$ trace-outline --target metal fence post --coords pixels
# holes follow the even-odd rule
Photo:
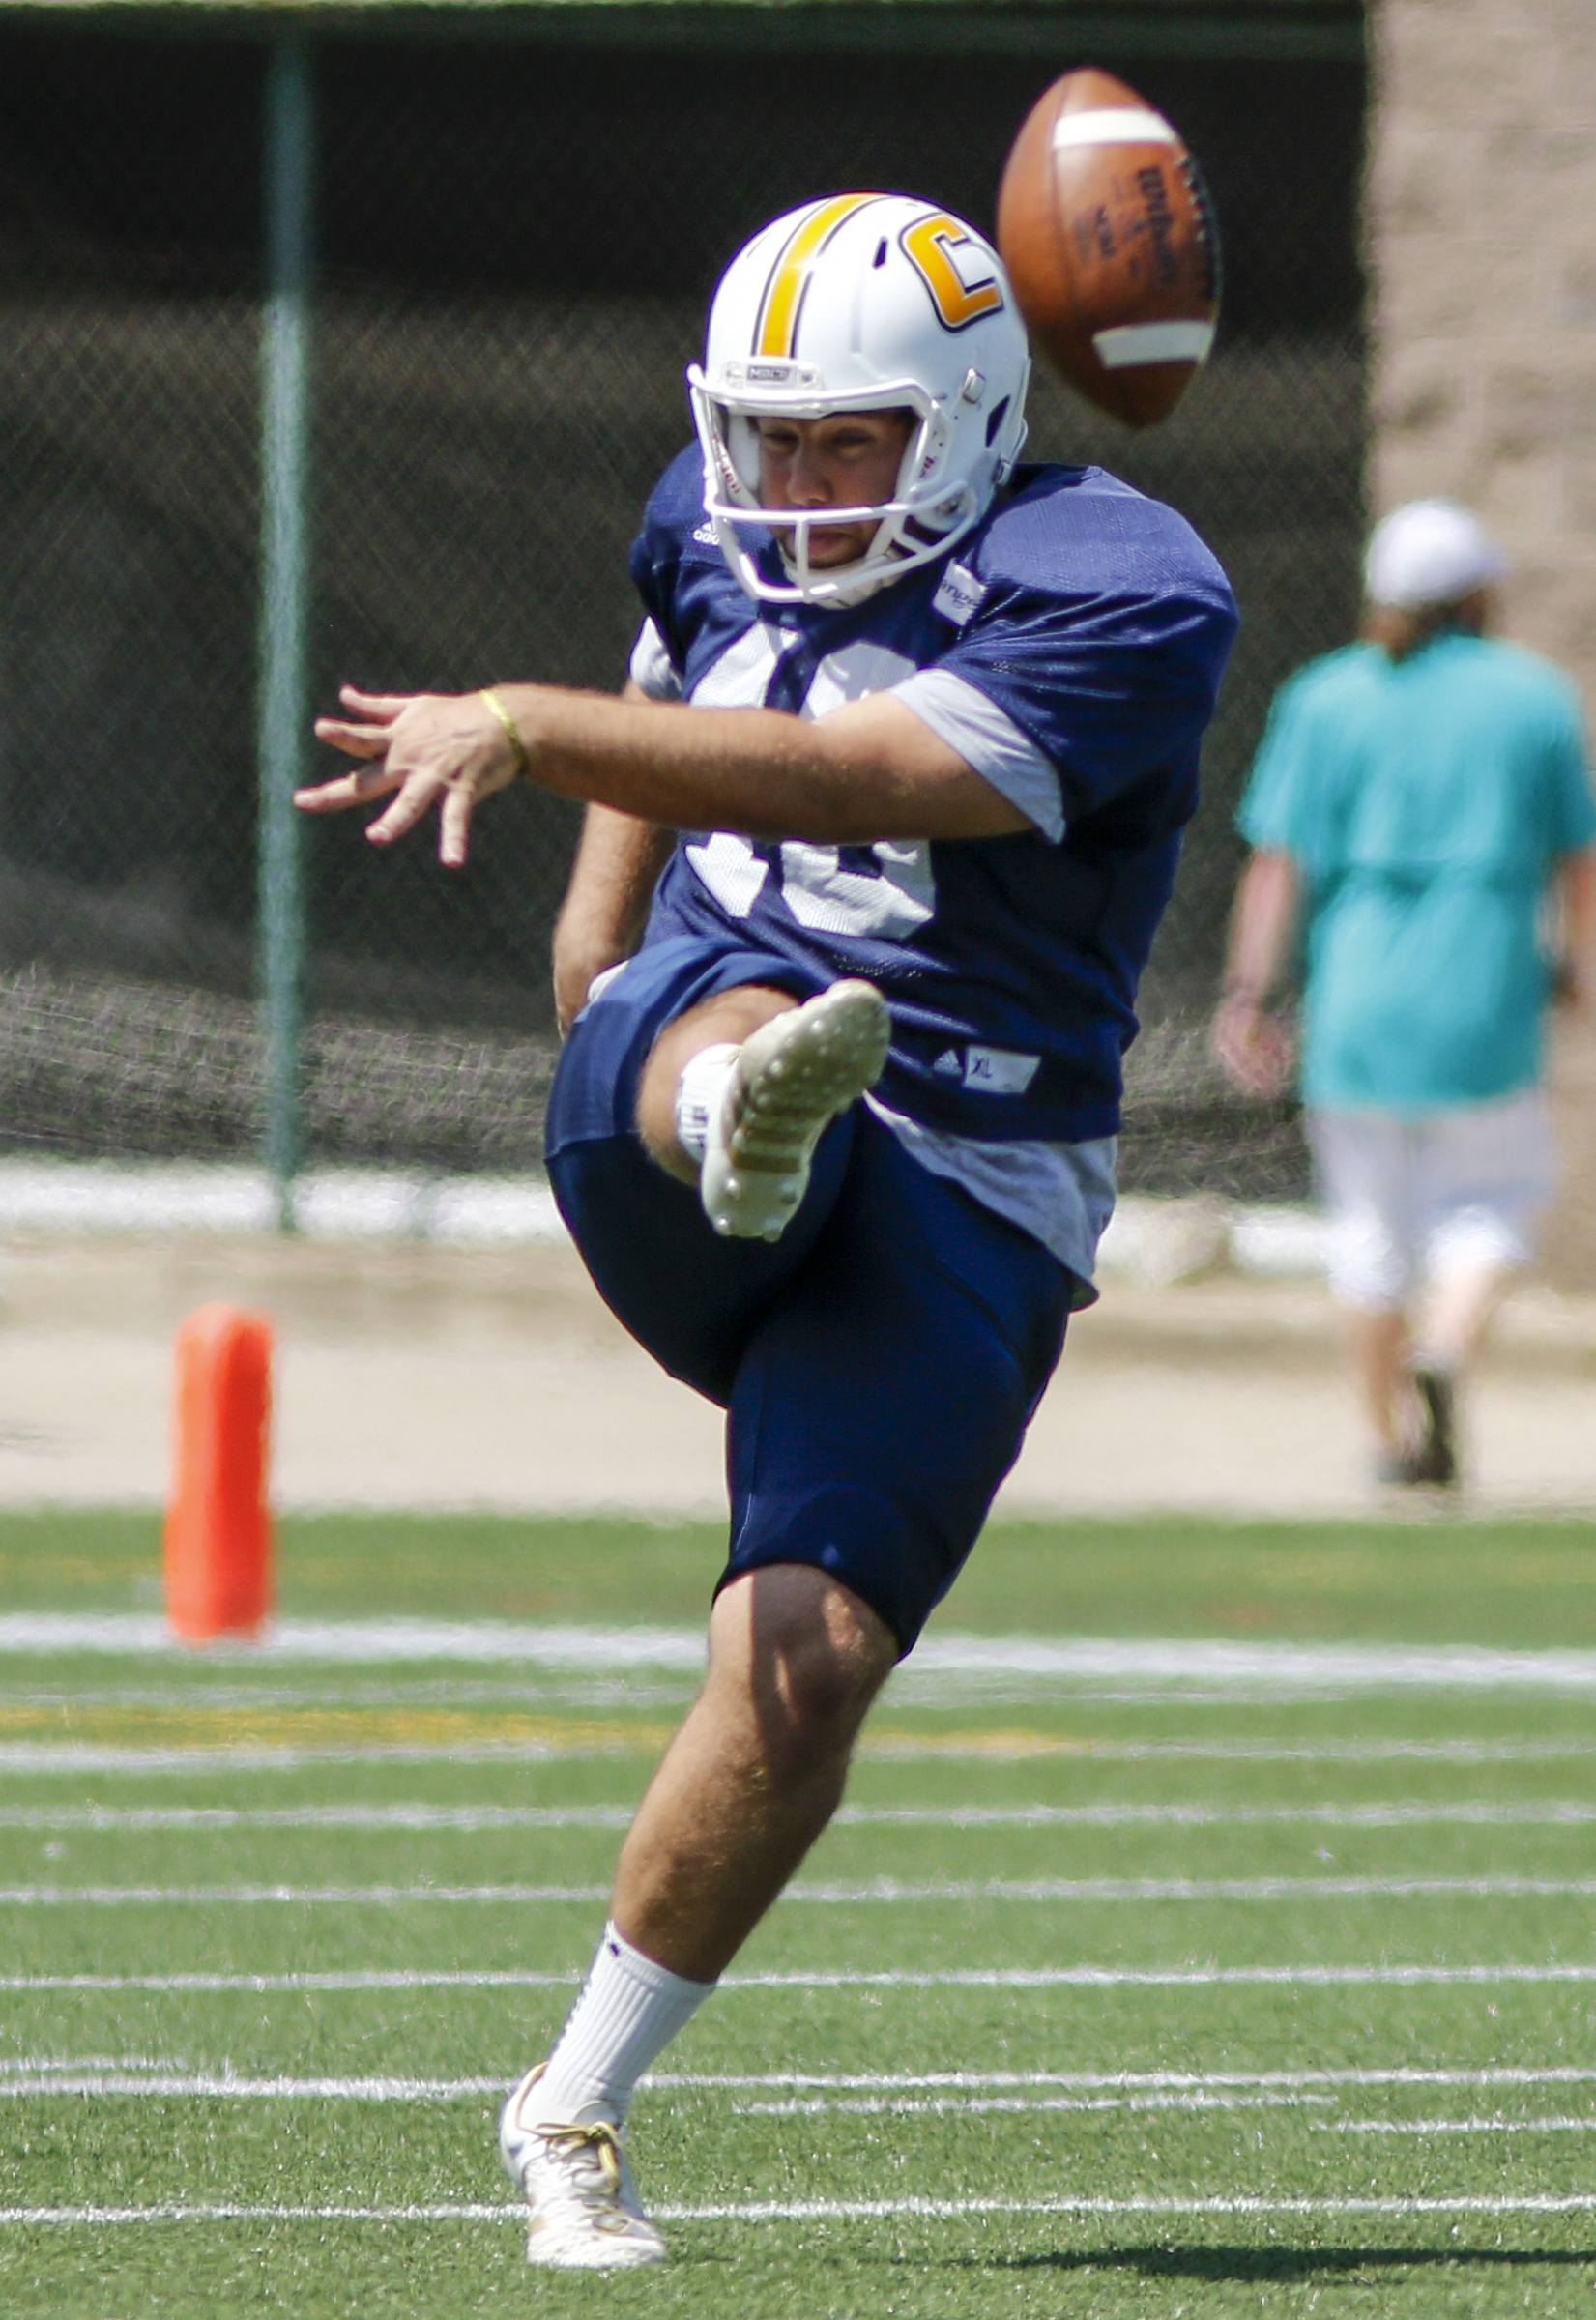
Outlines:
[[[264,1062],[263,1161],[274,1182],[279,1229],[295,1228],[295,1179],[302,1160],[302,1063],[306,921],[302,829],[291,793],[304,777],[309,706],[307,652],[310,602],[309,344],[313,245],[314,118],[309,43],[303,32],[289,29],[276,38],[266,74],[264,119],[266,276],[261,336],[261,548],[258,655],[258,772],[259,794],[258,994]]]

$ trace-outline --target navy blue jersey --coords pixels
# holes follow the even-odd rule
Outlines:
[[[827,979],[858,974],[878,985],[891,1009],[894,1039],[878,1098],[924,1125],[979,1140],[1082,1142],[1117,1131],[1123,1053],[1136,1031],[1135,990],[1174,881],[1181,832],[1196,807],[1200,750],[1237,620],[1223,570],[1180,516],[1096,468],[1030,468],[946,558],[846,608],[754,603],[729,570],[704,518],[697,450],[672,464],[651,501],[630,566],[648,616],[632,669],[647,691],[710,707],[770,707],[808,716],[891,689],[1029,816],[1032,828],[998,838],[848,846],[755,842],[725,831],[684,834],[660,884],[646,939],[728,936]]]

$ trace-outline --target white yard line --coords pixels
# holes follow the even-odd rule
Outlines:
[[[1275,1965],[1147,1968],[1085,1965],[1051,1968],[957,1968],[917,1971],[854,1969],[726,1974],[721,1990],[834,1990],[955,1987],[1017,1989],[1092,1988],[1460,1986],[1596,1985],[1595,1963],[1435,1965],[1421,1964]],[[580,1971],[368,1969],[279,1973],[42,1974],[0,1976],[0,1992],[76,1991],[221,1992],[407,1990],[429,1988],[566,1988],[582,1981]]]
[[[1596,1984],[1596,1964],[1486,1964],[1452,1966],[1384,1964],[1309,1964],[1149,1968],[1087,1965],[1054,1968],[984,1968],[728,1974],[721,1987],[815,1989],[966,1987],[1023,1988],[1090,1987],[1322,1986],[1326,1987]]]
[[[352,2206],[257,2205],[239,2203],[159,2203],[136,2206],[0,2206],[0,2227],[105,2227],[186,2221],[314,2222],[424,2223],[525,2220],[525,2208],[507,2202],[479,2203],[463,2201],[426,2205]]]
[[[1542,2088],[1546,2086],[1596,2086],[1596,2071],[1562,2062],[1539,2067],[1503,2062],[1478,2067],[1427,2067],[1391,2063],[1336,2070],[883,2070],[859,2072],[787,2070],[651,2070],[640,2082],[653,2093],[729,2095],[783,2092],[840,2106],[887,2095],[935,2095],[952,2102],[981,2102],[994,2093],[1011,2093],[1027,2104],[1057,2089],[1075,2095],[1188,2095],[1199,2100],[1235,2095],[1338,2095],[1350,2088]],[[326,2095],[362,2095],[372,2088],[433,2100],[483,2093],[508,2083],[511,2065],[495,2076],[453,2078],[298,2078],[247,2076],[230,2067],[198,2073],[177,2055],[28,2053],[0,2058],[0,2078],[133,2078],[143,2087],[150,2074],[185,2077],[224,2093],[280,2093],[297,2088]]]
[[[940,1880],[910,1881],[884,1878],[868,1883],[795,1884],[781,1897],[784,1902],[857,1905],[939,1901],[1114,1903],[1163,1900],[1199,1902],[1214,1900],[1246,1901],[1453,1898],[1584,1898],[1596,1896],[1596,1877],[1564,1879],[1519,1876],[1453,1876],[1399,1878],[1349,1875],[1203,1879],[1181,1878],[1132,1878]]]
[[[1395,1878],[1368,1876],[1201,1879],[1112,1878],[1010,1880],[877,1880],[866,1883],[794,1884],[781,1897],[781,1905],[886,1906],[939,1902],[1117,1904],[1161,1900],[1259,1902],[1335,1900],[1596,1898],[1596,1879],[1510,1876]],[[0,1888],[0,1907],[337,1905],[460,1904],[533,1906],[605,1900],[612,1891],[608,1884],[516,1884],[447,1885],[376,1883],[365,1885],[271,1885],[108,1886],[40,1884]]]
[[[354,2101],[421,2103],[487,2097],[502,2100],[512,2081],[510,2074],[434,2080],[379,2077],[251,2077],[228,2072],[178,2072],[148,2068],[72,2072],[59,2064],[31,2070],[17,2064],[0,2071],[0,2097],[129,2097],[266,2101]],[[768,2101],[735,2101],[730,2106],[736,2115],[799,2116],[826,2113],[893,2114],[943,2113],[972,2114],[1050,2111],[1176,2110],[1194,2112],[1241,2108],[1320,2106],[1333,2102],[1331,2095],[1279,2090],[1238,2091],[1172,2090],[1104,2094],[824,2098],[789,2097]]]
[[[382,1884],[356,1886],[245,1885],[140,1886],[73,1886],[42,1885],[0,1888],[0,1907],[113,1907],[132,1905],[212,1906],[300,1905],[390,1905],[420,1902],[529,1905],[603,1901],[611,1896],[609,1884],[444,1886]]]
[[[1291,1806],[1229,1806],[1170,1802],[1052,1806],[842,1809],[832,1825],[982,1827],[1228,1827],[1295,1825],[1376,1829],[1441,1825],[1493,1826],[1582,1826],[1596,1822],[1596,1803],[1575,1800],[1431,1802],[1427,1800]]]
[[[1407,2215],[1585,2214],[1596,2211],[1596,2194],[1387,2198],[1355,2196],[1276,2199],[1239,2194],[1186,2198],[1061,2198],[1030,2200],[980,2198],[724,2203],[720,2205],[660,2206],[653,2211],[663,2220],[747,2220],[869,2219],[913,2217],[950,2220],[982,2214],[1112,2216],[1330,2216],[1350,2213],[1398,2217]]]
[[[915,2097],[792,2098],[734,2102],[730,2107],[739,2116],[794,2117],[841,2114],[882,2116],[1023,2114],[1028,2116],[1040,2112],[1100,2113],[1117,2111],[1204,2112],[1265,2108],[1297,2108],[1331,2104],[1333,2097],[1305,2093],[1169,2093],[1123,2095]]]
[[[506,1765],[657,1754],[656,1743],[629,1737],[618,1726],[616,1738],[444,1743],[379,1742],[369,1746],[264,1746],[259,1743],[187,1748],[104,1745],[96,1743],[0,1742],[0,1776],[69,1773],[120,1774],[291,1771],[312,1766],[386,1763],[468,1765]],[[189,1705],[204,1707],[203,1694],[189,1695]]]
[[[502,1830],[569,1828],[594,1829],[625,1828],[633,1816],[634,1807],[598,1805],[572,1807],[502,1806],[487,1804],[452,1806],[398,1802],[379,1805],[333,1803],[294,1807],[133,1806],[0,1807],[0,1828],[43,1832],[92,1831],[214,1831],[229,1829],[344,1829],[484,1833]]]
[[[503,2100],[510,2082],[508,2074],[429,2080],[376,2076],[296,2077],[281,2075],[253,2077],[229,2072],[127,2071],[84,2072],[73,2076],[50,2069],[30,2077],[19,2069],[14,2075],[0,2075],[0,2098],[52,2096],[312,2101],[348,2100],[413,2103],[487,2097]]]
[[[1118,2092],[1335,2089],[1383,2087],[1489,2087],[1596,2084],[1596,2067],[1548,2066],[1423,2067],[1396,2065],[1243,2072],[1113,2071],[889,2073],[873,2074],[819,2073],[721,2074],[662,2071],[650,2074],[645,2083],[657,2089],[731,2089],[778,2088],[831,2090],[958,2090],[1057,2088]]]
[[[1173,1684],[1284,1693],[1454,1689],[1596,1692],[1596,1651],[1499,1650],[1468,1645],[1246,1643],[1201,1639],[1039,1638],[937,1632],[920,1643],[903,1680],[908,1691],[977,1679],[1027,1677],[1039,1684]],[[456,1622],[396,1617],[384,1620],[285,1620],[275,1624],[258,1642],[208,1646],[203,1664],[229,1669],[302,1660],[340,1666],[436,1660],[554,1668],[567,1672],[659,1668],[697,1671],[704,1663],[704,1635],[699,1628]],[[186,1653],[159,1614],[29,1613],[0,1614],[0,1655],[55,1656],[82,1653],[141,1657]]]
[[[1575,1760],[1596,1755],[1596,1740],[1570,1737],[1496,1742],[1460,1739],[1433,1741],[1391,1739],[1279,1745],[1243,1741],[1141,1741],[1087,1740],[1076,1743],[1082,1755],[1089,1761],[1137,1762],[1169,1759],[1253,1763],[1339,1763],[1436,1762],[1472,1766],[1501,1763]]]
[[[1554,2068],[1544,2070],[1369,2070],[1197,2074],[971,2074],[838,2081],[880,2091],[773,2092],[783,2088],[815,2088],[823,2082],[785,2074],[660,2073],[644,2082],[655,2091],[731,2093],[736,2115],[971,2115],[1046,2112],[1176,2111],[1323,2107],[1346,2089],[1427,2087],[1538,2087],[1596,2081],[1596,2072]],[[510,2072],[430,2079],[370,2075],[251,2075],[229,2069],[200,2071],[139,2057],[61,2059],[25,2057],[0,2062],[0,2098],[71,2097],[427,2103],[501,2097]],[[1596,2131],[1596,2116],[1526,2120],[1495,2116],[1416,2121],[1353,2120],[1316,2123],[1317,2132],[1399,2134]],[[772,2100],[746,2100],[760,2088],[771,2090]]]
[[[1091,1740],[1079,1743],[1081,1754],[1090,1761],[1136,1762],[1168,1759],[1254,1763],[1333,1763],[1438,1762],[1472,1766],[1500,1763],[1581,1759],[1596,1754],[1596,1740],[1570,1737],[1513,1741],[1376,1739],[1279,1745],[1243,1741],[1136,1741]]]
[[[1584,1826],[1596,1823],[1596,1803],[1575,1800],[1538,1800],[1530,1802],[1406,1802],[1272,1807],[1232,1807],[1178,1803],[935,1808],[844,1807],[833,1818],[834,1827],[1056,1828],[1307,1826],[1378,1829],[1451,1825],[1491,1827]],[[627,1806],[537,1807],[534,1806],[328,1803],[296,1807],[0,1807],[0,1828],[52,1832],[326,1828],[466,1833],[559,1828],[610,1829],[628,1826],[635,1809]]]
[[[1469,2133],[1596,2132],[1596,2117],[1559,2116],[1521,2120],[1493,2114],[1487,2117],[1444,2118],[1406,2121],[1352,2120],[1313,2122],[1315,2132],[1355,2134],[1419,2135],[1426,2136]]]
[[[364,1666],[433,1660],[542,1667],[583,1672],[663,1667],[699,1670],[705,1662],[705,1635],[699,1628],[551,1626],[494,1621],[445,1621],[407,1617],[341,1620],[285,1620],[273,1622],[258,1638],[227,1638],[198,1648],[179,1642],[160,1613],[12,1613],[0,1615],[0,1655],[24,1657],[74,1655],[180,1659],[196,1668],[222,1669],[235,1678],[240,1670],[300,1661]]]
[[[1438,2197],[1346,2197],[1282,2198],[1249,2195],[1101,2198],[1088,2196],[1024,2199],[986,2197],[650,2204],[660,2221],[765,2222],[914,2218],[949,2222],[973,2216],[1233,2218],[1288,2216],[1308,2218],[1359,2215],[1394,2218],[1442,2216],[1571,2216],[1596,2213],[1596,2193]],[[233,2203],[0,2207],[0,2227],[106,2227],[190,2221],[421,2223],[522,2221],[526,2211],[516,2204],[459,2202],[420,2205],[268,2205]]]
[[[376,1763],[508,1765],[654,1754],[654,1742],[633,1740],[618,1727],[615,1739],[500,1741],[443,1743],[382,1742],[364,1746],[129,1746],[83,1742],[0,1742],[0,1775],[80,1773],[133,1776],[156,1773],[267,1772]],[[999,1730],[969,1737],[936,1735],[865,1738],[857,1754],[862,1761],[988,1762],[1054,1755],[1082,1763],[1129,1763],[1172,1758],[1209,1762],[1276,1763],[1442,1762],[1463,1765],[1584,1760],[1596,1754],[1596,1743],[1581,1740],[1491,1743],[1390,1741],[1271,1748],[1249,1743],[1126,1743]],[[203,1689],[174,1696],[174,1705],[206,1706]]]
[[[440,1987],[485,1988],[567,1988],[584,1979],[579,1971],[545,1972],[518,1969],[435,1972],[422,1969],[357,1969],[340,1971],[247,1974],[207,1972],[116,1975],[89,1974],[0,1976],[0,1991],[173,1992],[221,1992],[408,1990]],[[1596,1983],[1595,1964],[1587,1977]]]

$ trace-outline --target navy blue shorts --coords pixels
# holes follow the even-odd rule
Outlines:
[[[557,1201],[602,1296],[626,1328],[668,1371],[727,1409],[731,1551],[719,1585],[762,1565],[809,1563],[835,1575],[885,1620],[906,1654],[970,1552],[1057,1361],[1075,1287],[1072,1276],[1041,1245],[918,1164],[861,1103],[837,1118],[821,1141],[804,1202],[777,1243],[721,1238],[708,1225],[695,1192],[648,1158],[633,1124],[638,1077],[659,1032],[686,1008],[722,990],[760,981],[808,996],[813,986],[769,956],[678,937],[641,952],[578,1018],[561,1058],[548,1112],[548,1168]]]

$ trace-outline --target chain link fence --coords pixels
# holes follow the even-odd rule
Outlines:
[[[862,184],[921,191],[989,227],[1002,155],[1040,88],[1084,56],[1063,19],[1034,9],[1006,46],[919,40],[926,10],[873,10],[874,44],[840,43],[841,8],[770,11],[780,28],[715,43],[560,37],[535,10],[472,38],[447,11],[312,35],[319,118],[312,508],[314,692],[329,704],[339,679],[408,689],[530,677],[613,689],[636,622],[624,559],[644,497],[690,430],[682,382],[719,267],[758,222],[815,192]],[[0,261],[10,359],[0,369],[0,544],[12,581],[0,632],[0,1146],[73,1153],[240,1158],[258,1139],[261,1067],[254,1024],[261,115],[266,43],[245,28],[173,32],[97,19],[33,28],[0,18]],[[1301,660],[1345,639],[1355,616],[1365,419],[1357,215],[1365,90],[1353,17],[1343,12],[1339,52],[1283,61],[1091,50],[1177,120],[1204,160],[1226,238],[1227,304],[1219,352],[1172,422],[1134,438],[1040,380],[1031,409],[1034,456],[1101,460],[1186,511],[1232,571],[1245,624],[1206,759],[1206,795],[1145,992],[1149,1030],[1134,1053],[1125,1176],[1142,1189],[1295,1193],[1304,1179],[1294,1122],[1229,1102],[1201,1050],[1238,856],[1230,817],[1274,685]],[[532,1167],[553,1048],[545,956],[576,817],[528,788],[495,803],[468,870],[446,875],[421,841],[378,860],[351,819],[308,831],[311,934],[305,1106],[309,1156],[461,1171]]]

